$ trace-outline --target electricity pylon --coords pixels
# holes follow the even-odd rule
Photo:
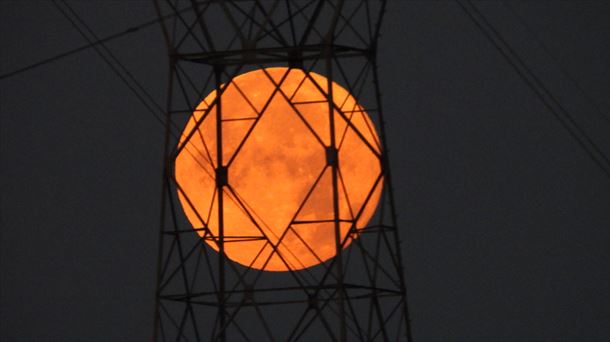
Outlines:
[[[377,43],[386,1],[277,0],[205,1],[155,0],[158,15],[173,13],[175,18],[161,22],[169,56],[165,146],[165,164],[160,221],[160,234],[154,328],[154,341],[262,341],[324,340],[353,341],[393,340],[411,341],[405,281],[401,257],[385,135],[377,68]],[[205,95],[213,91],[220,95],[234,77],[249,71],[278,66],[318,73],[348,90],[357,100],[363,111],[370,114],[380,136],[378,159],[381,171],[370,193],[383,188],[376,214],[365,227],[357,227],[358,212],[346,220],[340,219],[336,206],[333,221],[336,227],[347,222],[350,229],[346,237],[336,236],[337,256],[314,267],[284,272],[265,272],[232,262],[223,252],[225,246],[239,240],[222,232],[213,234],[204,218],[202,227],[193,227],[184,217],[178,198],[181,187],[174,174],[174,164],[178,153],[183,127]],[[215,179],[218,217],[223,217],[222,194],[228,191],[232,179],[227,179],[227,167],[220,158],[210,176]],[[337,144],[333,140],[326,150],[327,165],[333,172],[334,204],[338,201],[341,163]],[[335,110],[349,127],[352,115],[336,104],[331,91],[326,91],[330,122]],[[215,145],[222,149],[221,132],[225,123],[219,102],[213,102],[203,115],[215,111],[218,136]],[[215,243],[216,251],[205,244],[206,239]],[[252,208],[242,204],[245,213]],[[274,241],[266,241],[274,248]],[[299,110],[291,103],[295,113]],[[206,213],[196,213],[203,218]]]

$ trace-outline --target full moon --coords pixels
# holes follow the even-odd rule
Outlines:
[[[332,149],[330,108],[328,100],[328,79],[322,75],[297,69],[275,67],[251,71],[233,78],[221,91],[220,102],[215,90],[205,97],[190,116],[180,138],[175,164],[175,177],[179,199],[187,219],[206,244],[219,251],[219,196],[222,196],[224,237],[224,251],[227,258],[247,267],[268,271],[300,270],[323,263],[336,255],[333,165],[337,165],[336,189],[341,240],[345,249],[358,236],[374,214],[382,191],[381,146],[375,127],[368,115],[347,90],[333,82],[332,87],[335,150]],[[217,112],[221,108],[221,134],[217,134]],[[221,179],[222,193],[218,193],[217,178]],[[219,158],[223,164],[218,167]]]

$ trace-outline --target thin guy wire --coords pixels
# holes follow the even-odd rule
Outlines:
[[[111,62],[99,49],[89,37],[82,31],[78,25],[58,3],[54,0],[52,2],[61,13],[73,26],[89,43],[89,45],[93,47],[98,54],[104,61],[112,70],[128,87],[134,94],[153,115],[159,123],[164,125],[164,121],[159,115],[149,104],[138,92],[120,72]]]
[[[178,14],[192,9],[190,7],[179,10],[175,13],[169,14],[156,19],[145,22],[136,26],[131,27],[125,30],[100,39],[97,41],[69,50],[59,54],[20,68],[2,75],[0,75],[0,80],[11,77],[16,75],[58,60],[107,42],[136,32],[143,28],[151,26],[159,22],[177,15]]]
[[[522,79],[534,92],[553,115],[587,154],[598,167],[610,178],[610,161],[601,151],[597,145],[575,121],[569,113],[550,92],[533,72],[528,67],[485,17],[469,0],[465,0],[481,18],[483,22],[487,25],[492,32],[488,32],[485,28],[466,7],[461,0],[456,0],[457,3],[466,14],[468,18],[472,20],[478,30],[484,34],[492,44],[502,55]],[[545,97],[545,94],[560,110],[577,132],[568,124]],[[505,47],[505,49],[494,39],[494,35]],[[577,133],[583,136],[582,139]]]
[[[115,73],[127,86],[154,117],[157,121],[159,123],[165,126],[165,120],[156,112],[136,89],[129,82],[112,63],[87,36],[79,27],[59,5],[55,0],[52,0],[54,4],[79,32],[90,44],[100,56],[110,67]],[[164,114],[164,110],[160,106],[135,78],[102,43],[107,53],[111,55],[116,63],[120,65],[125,72],[138,87],[149,99],[156,106],[158,110]],[[81,23],[86,26],[94,37],[96,37],[95,33],[87,26],[81,18],[79,18]],[[178,135],[173,131],[169,131],[173,138],[178,138]],[[70,9],[69,5],[64,0],[60,0]],[[188,153],[194,156],[192,152],[185,146]],[[171,124],[172,128],[178,129],[173,122]],[[78,17],[78,15],[72,10],[73,14]],[[195,151],[201,153],[196,148]]]
[[[610,123],[610,116],[604,115],[602,110],[598,104],[582,87],[576,80],[562,65],[557,58],[544,43],[538,36],[531,27],[524,19],[524,18],[517,13],[513,6],[508,3],[509,2],[503,0],[502,3],[517,19],[520,23],[523,26],[530,36],[532,36],[537,43],[542,49],[555,63],[558,67],[561,72],[566,76],[574,86],[580,93],[595,109],[597,114],[604,120],[608,123]]]
[[[159,103],[155,101],[155,100],[144,88],[135,78],[133,75],[116,57],[108,48],[105,44],[101,44],[101,47],[110,57],[122,70],[127,76],[140,90],[148,99],[159,111],[163,113],[163,109]],[[74,10],[65,0],[60,0],[76,18],[95,40],[99,42],[99,37],[95,33]]]

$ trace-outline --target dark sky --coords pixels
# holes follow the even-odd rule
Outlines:
[[[418,341],[608,341],[610,329],[610,181],[453,1],[397,1],[389,3],[380,41],[380,73],[405,265],[414,340]],[[0,341],[145,341],[151,336],[162,157],[163,129],[91,49],[0,81],[1,222],[0,275]],[[529,30],[500,2],[485,1],[476,4],[606,155],[610,153],[610,1],[549,1],[511,2],[511,6],[527,23]],[[86,43],[49,1],[0,1],[0,75]],[[164,103],[167,72],[166,50],[158,25],[109,43],[109,47],[151,94]],[[150,1],[73,2],[73,6],[99,36],[105,36],[156,17]],[[536,33],[544,47],[530,33]]]

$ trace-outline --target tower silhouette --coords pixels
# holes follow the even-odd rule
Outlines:
[[[154,341],[231,341],[390,340],[411,341],[406,292],[388,159],[377,67],[377,43],[386,1],[292,0],[197,1],[157,0],[155,4],[160,18],[168,12],[176,15],[170,20],[161,21],[169,56],[164,175],[160,220],[160,233],[154,325]],[[332,188],[331,219],[324,221],[332,227],[335,256],[313,267],[297,268],[287,260],[289,251],[281,250],[279,241],[262,233],[256,237],[230,235],[225,224],[227,201],[233,201],[255,225],[260,224],[257,213],[232,190],[231,164],[223,158],[223,130],[229,122],[222,97],[234,78],[247,72],[283,67],[285,77],[295,70],[306,81],[317,84],[325,106],[321,113],[328,116],[330,139],[321,150]],[[368,113],[379,136],[376,147],[371,147],[378,161],[379,171],[362,204],[345,218],[340,212],[340,201],[349,201],[342,177],[342,153],[350,146],[340,145],[337,120],[365,144],[373,144],[353,122],[362,113]],[[176,175],[176,161],[180,154],[203,155],[202,146],[190,142],[207,116],[215,117],[214,154],[207,167],[215,186],[209,212],[205,213],[192,204],[197,194],[187,193]],[[254,240],[261,241],[286,267],[285,272],[269,272],[235,262],[227,257],[226,246]],[[264,70],[276,93],[283,96],[294,114],[304,120],[300,112],[307,103],[296,103],[282,88],[278,80]],[[358,102],[358,106],[346,109],[333,94],[333,82],[346,89]],[[381,194],[377,210],[365,226],[359,220],[367,204],[374,201],[375,193]],[[296,226],[322,223],[298,220],[296,213],[285,231],[297,231]],[[197,106],[210,91],[217,95],[205,108]],[[188,210],[202,225],[194,228],[182,212]],[[313,73],[325,76],[328,84],[314,82]],[[248,132],[256,131],[257,119],[253,119]],[[303,205],[316,186],[317,181],[312,183]],[[188,120],[194,120],[190,129],[182,130]],[[266,116],[264,108],[256,113],[258,118]],[[210,215],[215,215],[214,229],[210,223]]]

